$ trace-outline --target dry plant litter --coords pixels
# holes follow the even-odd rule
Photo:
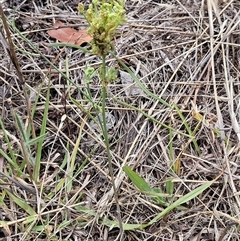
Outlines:
[[[0,240],[194,240],[239,240],[240,180],[239,176],[240,154],[240,86],[239,82],[240,70],[240,2],[235,0],[219,1],[212,0],[200,1],[195,0],[143,1],[125,1],[127,21],[118,28],[114,39],[115,55],[106,55],[106,67],[119,70],[118,79],[107,84],[106,114],[109,118],[108,133],[113,171],[121,214],[123,234],[119,236],[117,212],[107,160],[106,149],[101,130],[96,122],[101,118],[96,111],[101,105],[101,79],[96,71],[101,65],[101,59],[90,53],[90,45],[80,46],[70,43],[60,43],[47,34],[58,20],[74,30],[87,30],[88,24],[77,11],[78,1],[1,1],[14,49],[11,45],[1,15],[0,82],[0,100],[1,104],[0,131]],[[200,191],[193,197],[180,201],[195,190]],[[86,7],[90,1],[81,1]]]

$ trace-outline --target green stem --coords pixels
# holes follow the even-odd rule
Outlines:
[[[106,121],[106,105],[107,91],[107,87],[108,81],[106,77],[107,76],[106,71],[106,55],[103,55],[102,58],[102,65],[100,79],[101,77],[102,93],[101,91],[102,99],[102,107],[101,111],[102,117],[102,122],[100,119],[100,124],[102,128],[104,139],[104,141],[106,148],[108,162],[108,166],[111,179],[112,186],[113,188],[115,201],[116,203],[118,219],[119,223],[120,231],[121,235],[123,232],[123,227],[122,223],[120,207],[115,183],[114,178],[112,160],[110,151],[110,147],[108,133]]]

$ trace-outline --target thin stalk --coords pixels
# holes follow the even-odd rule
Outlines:
[[[123,226],[121,216],[120,206],[119,204],[117,192],[115,183],[114,179],[113,170],[112,160],[110,150],[110,146],[109,141],[107,128],[106,121],[106,105],[107,91],[107,87],[108,81],[106,77],[106,55],[103,55],[102,58],[102,66],[100,75],[102,87],[101,96],[102,94],[102,106],[101,110],[102,114],[102,123],[100,123],[100,124],[102,128],[104,138],[104,142],[106,146],[106,150],[107,154],[108,165],[111,181],[112,186],[113,188],[115,201],[116,203],[118,219],[119,223],[120,231],[121,235],[123,232]]]

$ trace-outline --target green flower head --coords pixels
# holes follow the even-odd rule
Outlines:
[[[124,4],[123,0],[107,1],[93,0],[86,11],[84,10],[84,6],[80,3],[78,7],[79,12],[84,15],[85,18],[89,25],[88,31],[89,35],[93,37],[92,43],[92,53],[101,56],[106,55],[110,51],[112,46],[111,43],[114,37],[115,31],[117,27],[125,21],[125,13]]]

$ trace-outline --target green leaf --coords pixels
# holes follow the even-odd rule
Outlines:
[[[7,144],[9,153],[11,157],[11,158],[8,159],[8,163],[9,161],[17,170],[18,168],[18,167],[16,159],[17,159],[12,147],[12,145],[8,137],[8,133],[5,129],[4,125],[0,117],[0,126],[2,130],[0,133],[0,134],[4,136],[5,141]],[[2,152],[1,154],[3,155]]]
[[[165,207],[169,205],[168,203],[164,201],[163,197],[170,197],[170,195],[166,194],[164,194],[160,188],[154,188],[153,190],[154,192],[152,196],[153,198],[152,197],[153,202],[157,204],[158,205],[164,206]]]
[[[168,179],[166,182],[166,190],[167,194],[172,195],[174,190],[174,184],[171,179]]]
[[[37,217],[36,213],[35,215],[30,216],[25,219],[22,223],[25,224],[29,224],[27,223],[33,224],[35,221],[36,223]]]
[[[26,203],[28,202],[26,202],[20,198],[14,195],[10,192],[7,189],[6,191],[8,195],[17,205],[23,209],[29,214],[33,216],[34,215],[36,215],[36,213],[33,208],[29,205]]]
[[[124,171],[134,184],[141,192],[153,192],[153,190],[148,184],[148,183],[129,167],[128,166],[124,166],[123,169]]]
[[[0,150],[0,155],[2,155],[7,161],[9,163],[15,168],[15,170],[20,172],[20,171],[19,167],[15,161],[17,160],[13,159],[6,154],[1,148]]]
[[[180,198],[165,209],[149,222],[148,223],[140,224],[133,224],[123,223],[123,228],[124,230],[128,230],[143,229],[151,225],[159,220],[168,213],[175,208],[180,206],[180,205],[185,203],[196,197],[205,190],[209,187],[211,186],[211,185],[216,179],[214,181],[208,182],[202,185],[190,192],[184,196]],[[119,227],[119,222],[117,221],[113,221],[106,218],[106,219],[103,220],[103,224],[111,228],[118,227]]]
[[[30,146],[31,145],[33,145],[39,142],[40,141],[42,141],[47,134],[47,133],[44,134],[39,136],[33,139],[28,140],[26,143],[26,144]]]
[[[71,155],[70,160],[70,166],[68,171],[67,180],[67,186],[66,188],[68,194],[72,189],[73,182],[74,176],[74,171],[76,167],[75,168],[75,163],[78,151],[78,147],[79,147],[82,136],[82,133],[83,125],[81,125],[78,135],[78,137],[74,146],[74,148]]]
[[[160,213],[153,219],[148,223],[148,226],[156,222],[161,218],[167,214],[172,210],[177,207],[191,200],[196,197],[209,187],[211,186],[214,181],[212,181],[204,184],[193,190],[187,194],[177,200],[168,207],[165,209]]]
[[[29,137],[28,135],[27,137],[27,134],[24,128],[24,125],[18,114],[15,113],[16,123],[19,130],[23,139],[24,143],[26,143],[28,141]]]
[[[165,207],[169,205],[168,203],[164,201],[163,197],[171,197],[171,195],[162,193],[161,189],[155,189],[150,187],[147,182],[129,167],[128,166],[124,166],[123,169],[124,171],[137,188],[143,193],[149,197],[151,197],[153,201],[154,202]]]
[[[41,126],[40,137],[41,137],[38,142],[36,155],[36,159],[34,167],[33,178],[35,182],[38,182],[40,169],[42,157],[42,153],[43,145],[44,138],[42,138],[46,135],[48,116],[49,107],[50,91],[50,80],[48,80],[48,85],[46,98],[45,103],[45,107],[42,121]]]

